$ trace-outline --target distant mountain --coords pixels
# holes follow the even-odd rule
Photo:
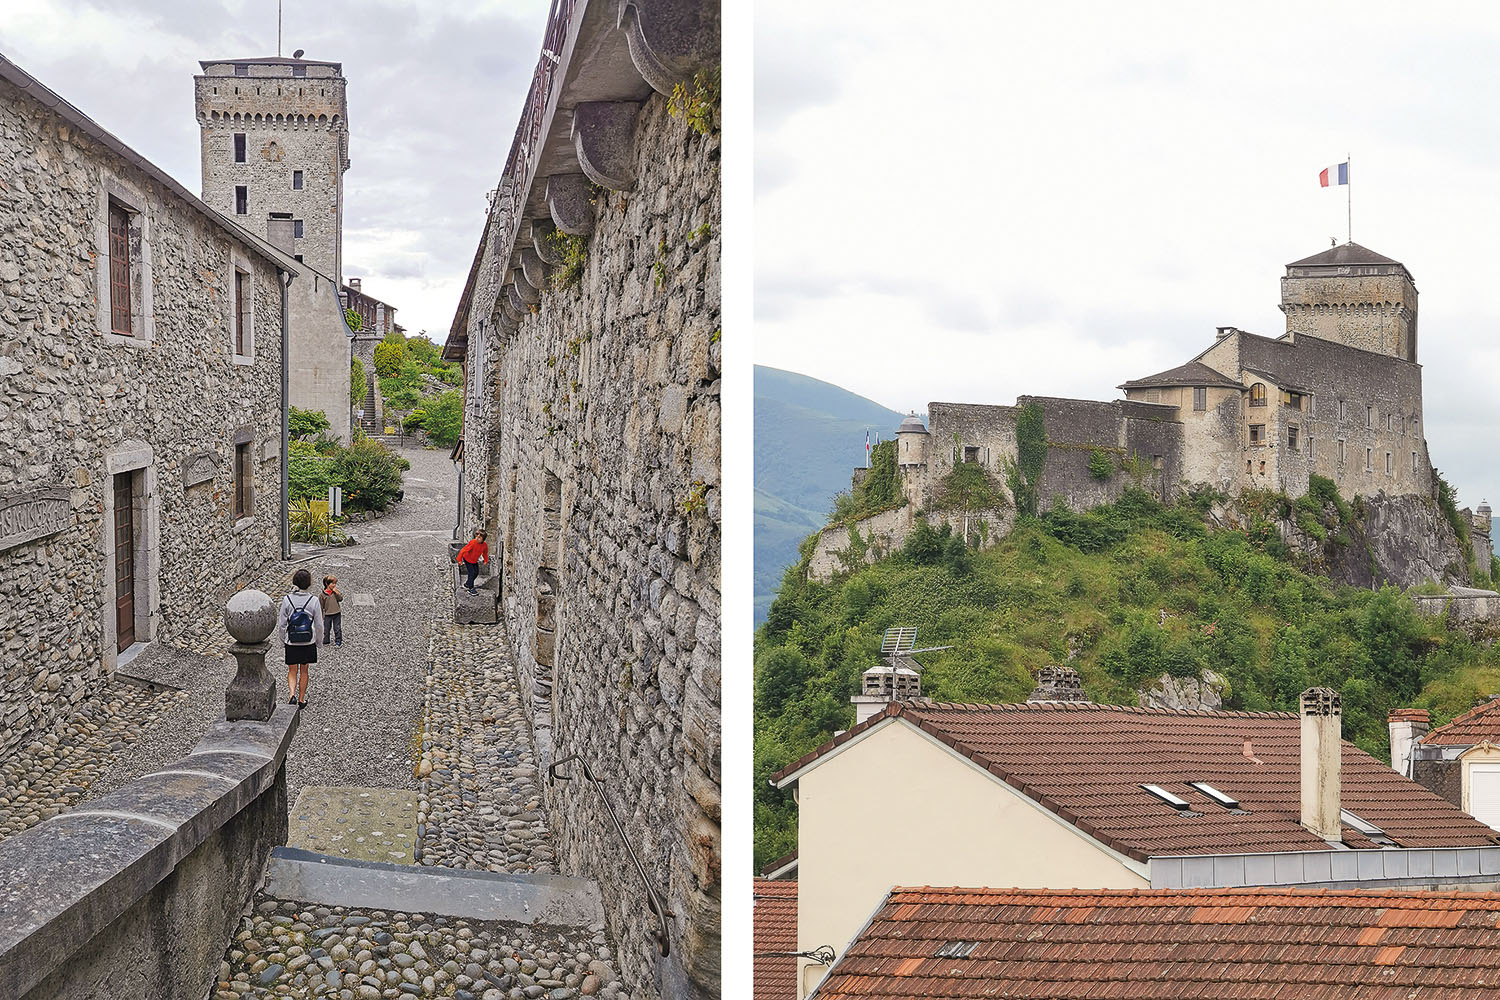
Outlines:
[[[865,430],[889,440],[905,415],[834,385],[799,374],[757,365],[754,374],[754,461],[754,604],[756,625],[764,620],[786,568],[797,561],[799,541],[823,526],[835,492],[849,488],[852,469],[864,463]]]

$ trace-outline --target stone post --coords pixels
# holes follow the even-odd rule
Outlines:
[[[237,662],[238,672],[226,690],[225,719],[231,721],[243,720],[266,721],[270,719],[276,703],[276,687],[274,679],[266,672],[265,657],[269,647],[267,640],[277,625],[278,613],[277,606],[268,595],[258,590],[248,589],[234,594],[225,605],[225,628],[236,641],[230,650]]]

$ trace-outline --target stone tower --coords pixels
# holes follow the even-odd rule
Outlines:
[[[203,201],[258,235],[269,236],[273,222],[292,221],[292,254],[340,286],[342,279],[343,172],[349,168],[345,82],[339,62],[274,57],[200,62],[204,74],[195,77],[195,107],[201,135]]]
[[[1286,328],[1293,340],[1298,333],[1410,361],[1417,362],[1417,289],[1405,265],[1350,242],[1287,265],[1280,306],[1286,318]]]

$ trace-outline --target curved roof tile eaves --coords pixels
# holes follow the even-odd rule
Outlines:
[[[1154,374],[1122,383],[1118,388],[1198,386],[1211,386],[1230,388],[1241,388],[1240,384],[1202,362],[1191,361],[1178,367]]]
[[[1447,724],[1433,729],[1418,741],[1421,745],[1472,746],[1488,739],[1491,743],[1500,742],[1500,698],[1496,698],[1471,709],[1457,717]]]

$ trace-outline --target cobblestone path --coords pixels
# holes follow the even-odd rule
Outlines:
[[[514,671],[501,641],[500,626],[455,625],[448,614],[449,577],[444,567],[436,584],[419,762],[418,837],[416,859],[420,864],[493,871],[555,873],[554,857],[531,737]]]
[[[436,916],[329,907],[308,907],[300,903],[261,898],[242,924],[221,967],[214,1000],[238,1000],[243,997],[335,997],[345,1000],[418,997],[451,997],[455,1000],[521,1000],[526,997],[571,1000],[580,996],[628,997],[611,964],[612,955],[602,933],[574,932],[538,926],[501,925]]]
[[[99,695],[85,701],[60,730],[43,733],[0,765],[0,841],[69,809],[99,792],[95,787],[115,756],[140,742],[143,734],[186,700],[186,693],[151,689],[113,679]]]

